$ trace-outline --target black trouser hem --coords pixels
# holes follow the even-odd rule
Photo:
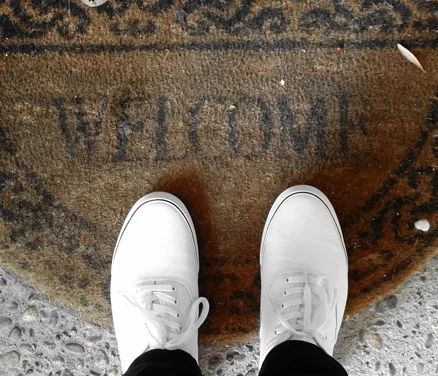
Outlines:
[[[131,365],[124,376],[141,376],[145,375],[152,376],[156,375],[165,376],[169,375],[176,376],[202,376],[200,369],[195,359],[187,352],[180,350],[168,350],[154,349],[146,352],[139,356]]]
[[[347,376],[347,373],[340,363],[338,362],[321,348],[313,344],[302,341],[286,341],[272,349],[265,358],[260,371],[259,376],[270,376],[274,375],[289,376]]]

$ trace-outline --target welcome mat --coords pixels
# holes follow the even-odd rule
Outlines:
[[[240,341],[257,335],[259,308],[259,246],[264,222],[272,202],[281,191],[294,184],[312,184],[324,191],[334,204],[342,223],[348,249],[350,268],[349,314],[355,313],[398,286],[434,253],[438,231],[438,176],[436,171],[438,154],[438,2],[422,0],[325,1],[203,0],[111,1],[99,8],[89,8],[78,1],[0,0],[0,120],[0,216],[1,265],[36,286],[39,292],[99,324],[111,325],[109,297],[110,266],[114,244],[126,214],[138,198],[154,190],[165,190],[180,196],[192,213],[199,238],[201,259],[200,292],[211,301],[211,313],[202,334],[207,341]],[[426,74],[404,59],[397,50],[397,42],[410,49],[422,63]],[[418,226],[418,220],[427,220],[430,228]]]

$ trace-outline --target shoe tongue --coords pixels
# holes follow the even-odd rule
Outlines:
[[[314,283],[314,278],[309,278],[308,282],[306,282],[304,278],[302,281],[293,282],[288,285],[288,288],[294,288],[298,287],[303,288],[305,287],[306,283],[308,284],[312,293],[311,302],[311,307],[306,308],[312,310],[312,316],[313,316],[318,306],[319,302],[319,298],[315,292],[316,287]],[[292,306],[285,309],[285,313],[297,312],[298,311],[304,313],[305,308],[304,301],[304,293],[303,292],[299,293],[288,295],[288,300],[297,299],[302,299],[301,304]],[[299,319],[291,320],[290,321],[293,326],[297,325],[302,326],[302,318],[300,321],[301,323],[297,322]],[[304,273],[296,273],[295,276],[301,275]]]
[[[298,311],[305,315],[305,311],[311,310],[311,323],[314,319],[321,302],[317,291],[317,276],[313,274],[309,273],[298,272],[291,275],[296,280],[288,285],[289,288],[309,288],[307,293],[311,300],[307,302],[308,306],[305,305],[304,297],[305,293],[303,292],[292,294],[288,296],[288,300],[300,299],[302,303],[286,308],[284,312],[285,314]],[[297,319],[290,319],[289,322],[294,329],[304,334],[302,336],[292,334],[290,340],[302,340],[313,344],[317,344],[312,336],[304,333],[304,317],[303,318]]]
[[[152,303],[149,303],[147,308],[152,310],[152,304],[158,304],[164,306],[168,306],[172,308],[173,308],[173,304],[163,300],[154,294],[154,296],[158,299]],[[175,321],[173,316],[169,314],[164,312],[161,312],[156,315],[157,318],[171,321]],[[166,327],[166,342],[170,340],[169,336],[169,332],[171,332],[175,334],[177,334],[176,330],[171,328]],[[167,283],[160,280],[161,281],[153,281],[152,285],[158,285],[156,286],[162,285]],[[171,295],[172,295],[170,292],[166,292],[166,294]],[[152,295],[153,293],[154,292],[150,292],[147,294]]]
[[[307,336],[303,336],[291,335],[291,337],[287,340],[292,341],[302,341],[313,344],[317,346],[319,346],[315,340],[314,338]]]

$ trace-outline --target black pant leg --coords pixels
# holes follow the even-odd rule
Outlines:
[[[286,341],[270,351],[266,357],[262,365],[259,376],[349,376],[341,364],[319,347],[313,344],[302,341]]]
[[[146,352],[138,357],[131,365],[124,376],[202,376],[200,368],[194,358],[187,352],[180,350],[172,350],[174,351],[155,349]]]

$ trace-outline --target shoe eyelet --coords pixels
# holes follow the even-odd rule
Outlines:
[[[284,304],[281,304],[281,308],[284,309],[285,309],[285,308]]]
[[[287,291],[284,291],[284,295],[287,296]]]
[[[180,318],[180,313],[177,313],[176,316],[176,318]]]
[[[279,336],[277,335],[279,334],[277,330],[275,330],[274,333],[275,336]]]
[[[177,305],[178,304],[178,300],[176,299],[175,298],[174,305]]]
[[[290,277],[286,278],[286,283],[289,283],[289,278]]]
[[[183,327],[182,329],[181,325],[178,330],[178,332],[182,332]]]
[[[172,286],[172,291],[175,292],[176,292],[176,287],[174,286]]]

